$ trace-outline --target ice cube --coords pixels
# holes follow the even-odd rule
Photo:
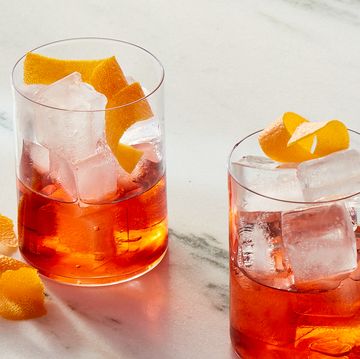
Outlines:
[[[336,288],[342,279],[346,277],[357,267],[356,248],[356,243],[352,225],[347,209],[343,204],[335,203],[335,204],[315,206],[297,210],[284,212],[282,214],[282,236],[287,258],[294,275],[295,283],[296,287],[313,290],[320,290]]]
[[[101,264],[100,261],[105,260],[116,253],[113,231],[113,227],[115,222],[114,213],[114,208],[110,205],[101,205],[83,206],[72,205],[67,207],[62,206],[56,209],[56,227],[58,232],[62,234],[58,239],[60,244],[56,248],[58,252],[65,252],[63,253],[76,252],[87,254],[88,261],[82,263],[82,268],[89,265],[91,270],[95,270],[94,266],[97,267]]]
[[[84,111],[99,110],[103,109],[107,102],[106,96],[95,91],[92,86],[82,81],[81,74],[77,72],[71,74],[38,91],[35,99],[40,100],[42,105],[71,110]]]
[[[258,156],[246,156],[237,161],[231,163],[231,173],[238,183],[248,190],[243,190],[241,195],[247,203],[245,208],[249,211],[279,211],[291,209],[299,205],[297,205],[288,201],[299,202],[303,202],[304,198],[302,192],[299,181],[296,175],[296,168],[279,168],[280,164],[267,158]],[[280,201],[271,200],[261,196],[279,199]]]
[[[282,355],[278,353],[274,354],[270,352],[271,348],[292,345],[294,343],[297,331],[297,320],[293,313],[293,304],[294,296],[283,291],[279,290],[275,290],[251,280],[241,272],[235,274],[231,273],[231,290],[234,295],[230,296],[231,303],[230,304],[234,319],[231,324],[237,331],[243,333],[252,338],[257,338],[262,340],[273,345],[266,345],[266,350],[263,356],[255,354],[252,358],[261,359],[275,359],[284,358],[284,354]],[[252,348],[255,345],[248,343]],[[283,322],[283,326],[278,324]],[[265,347],[265,344],[260,347]]]
[[[35,131],[38,142],[47,147],[53,150],[70,161],[75,162],[95,154],[98,141],[104,136],[104,111],[93,111],[96,110],[104,110],[107,102],[106,96],[95,91],[93,87],[81,81],[81,75],[75,72],[65,77],[54,83],[39,90],[35,97],[36,101],[46,106],[36,106],[35,113],[36,117],[35,126]]]
[[[74,174],[74,169],[70,163],[64,158],[60,156],[54,151],[50,149],[50,176],[52,180],[60,185],[70,197],[73,201],[77,199],[77,192],[75,179]]]
[[[27,85],[23,84],[25,85],[20,86],[19,91],[20,89],[21,94],[25,96],[28,100],[29,99],[33,101],[36,101],[38,92],[47,86],[46,85],[38,84]]]
[[[38,171],[42,173],[46,173],[49,172],[49,151],[47,148],[36,143],[31,142],[24,140],[24,146],[29,153],[30,157],[30,160],[32,164]]]
[[[322,325],[326,325],[326,320],[330,325],[334,325],[334,318],[338,318],[344,322],[346,322],[347,318],[355,315],[359,311],[360,303],[358,299],[358,283],[351,280],[344,280],[341,284],[341,286],[333,290],[317,293],[311,293],[312,300],[309,300],[308,296],[297,296],[295,302],[293,302],[293,310],[298,313],[305,316],[311,316],[313,321],[315,317],[323,317],[321,319]]]
[[[140,142],[149,141],[161,138],[161,129],[158,119],[153,118],[146,120],[137,122],[127,129],[121,138],[121,141],[128,144],[135,144]]]
[[[360,152],[353,149],[336,152],[321,158],[302,162],[298,167],[297,171],[297,175],[300,181],[304,195],[305,201],[313,201],[325,199],[333,199],[342,197],[353,194],[360,191]]]
[[[41,190],[41,188],[47,185],[49,181],[48,177],[49,169],[49,153],[48,149],[36,143],[25,140],[23,142],[22,150],[19,167],[19,177],[22,182],[29,187],[36,190]]]
[[[159,180],[163,173],[163,168],[161,162],[154,162],[147,159],[141,159],[131,174],[132,181],[137,184],[141,186],[143,190],[147,190],[156,184]]]
[[[241,167],[238,167],[237,166],[247,167],[256,169],[275,170],[280,164],[266,157],[260,156],[250,155],[246,155],[248,156],[244,156],[240,159],[239,160],[232,163],[235,169],[238,168],[241,172]]]
[[[293,283],[293,279],[284,253],[284,249],[281,236],[281,212],[238,212],[237,219],[238,224],[237,228],[238,243],[237,262],[238,266],[246,271],[249,276],[261,283],[283,289],[289,289]]]
[[[74,164],[75,174],[79,198],[86,203],[94,203],[114,199],[117,193],[118,187],[117,183],[120,173],[120,171],[118,163],[111,151],[105,144],[99,146],[96,154],[89,157]]]
[[[150,142],[140,143],[132,146],[139,150],[144,152],[143,153],[142,159],[146,159],[156,163],[161,161],[162,157],[160,144],[160,142],[158,141],[154,143]]]
[[[19,92],[15,91],[14,94],[16,106],[15,107],[15,113],[16,129],[19,134],[18,139],[24,139],[30,141],[35,142],[36,140],[34,132],[35,112],[36,107],[40,107],[35,103],[37,92],[46,86],[44,85],[23,85],[19,87]]]
[[[88,237],[87,241],[92,244],[92,247],[95,261],[97,262],[92,269],[94,271],[107,271],[102,264],[107,261],[116,254],[116,246],[114,238],[114,228],[115,219],[114,208],[109,205],[102,205],[100,206],[90,206],[87,208],[82,210],[84,214],[79,219],[79,223],[87,229],[86,232]]]

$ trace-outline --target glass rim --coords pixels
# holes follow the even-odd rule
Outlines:
[[[244,137],[233,146],[228,157],[227,169],[228,173],[231,177],[239,186],[248,191],[263,198],[269,199],[275,201],[285,203],[289,203],[303,205],[317,205],[333,203],[349,199],[360,194],[360,190],[353,193],[349,195],[339,197],[334,199],[314,201],[302,201],[288,200],[274,197],[266,195],[249,188],[241,183],[231,170],[231,158],[236,148],[249,138],[263,131],[263,129],[255,131]],[[354,134],[360,135],[360,132],[350,129],[347,130]]]
[[[76,38],[71,38],[56,40],[36,47],[28,51],[21,57],[17,60],[12,69],[11,74],[11,80],[13,89],[21,96],[27,100],[37,105],[55,110],[69,112],[91,113],[98,112],[103,112],[115,110],[129,106],[144,100],[150,97],[157,92],[162,85],[164,81],[165,75],[165,71],[163,66],[159,59],[153,54],[142,46],[126,41],[112,38],[100,37],[74,37]],[[135,101],[130,102],[123,105],[118,106],[104,109],[92,110],[74,110],[52,106],[47,105],[43,103],[36,101],[27,96],[16,86],[14,78],[15,71],[21,61],[26,57],[27,53],[35,51],[48,46],[60,43],[73,41],[77,41],[79,40],[100,40],[120,43],[131,46],[143,51],[152,57],[159,66],[161,73],[160,80],[148,94],[141,98]]]

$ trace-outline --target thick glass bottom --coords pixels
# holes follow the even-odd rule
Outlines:
[[[54,281],[69,285],[78,286],[90,287],[105,286],[117,284],[122,283],[133,280],[144,275],[152,270],[159,264],[165,256],[168,248],[166,247],[160,257],[150,264],[131,273],[115,275],[111,276],[93,277],[74,277],[64,276],[48,272],[42,269],[38,269],[40,274]],[[26,262],[33,266],[35,265],[23,254],[23,258],[24,258]]]

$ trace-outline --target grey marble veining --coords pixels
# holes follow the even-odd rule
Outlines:
[[[360,5],[359,1],[355,0],[281,0],[285,3],[288,3],[296,8],[300,8],[305,9],[311,12],[316,12],[322,15],[333,17],[338,20],[344,21],[348,23],[359,25],[360,23]]]
[[[12,131],[13,129],[13,125],[9,115],[4,111],[1,111],[0,109],[0,127],[2,127],[4,128]]]
[[[174,230],[170,229],[169,232],[170,236],[184,244],[190,248],[192,256],[208,263],[222,270],[228,270],[228,251],[223,249],[221,243],[217,239],[210,235],[206,234],[201,236],[192,234],[188,234],[180,233]]]

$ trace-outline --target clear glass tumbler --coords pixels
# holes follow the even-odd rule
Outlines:
[[[20,250],[24,258],[42,274],[53,279],[75,285],[101,285],[126,281],[142,275],[158,264],[166,253],[168,241],[165,166],[163,99],[164,70],[158,59],[148,51],[136,45],[118,40],[95,38],[80,38],[53,42],[34,49],[16,63],[12,74],[15,109],[17,186],[18,190],[18,227]]]
[[[360,205],[359,186],[346,196],[327,197],[316,201],[303,201],[303,190],[298,181],[299,172],[296,164],[280,165],[264,158],[258,144],[259,131],[246,137],[234,146],[229,159],[228,176],[230,206],[229,213],[230,281],[230,333],[234,350],[244,359],[272,358],[291,359],[336,357],[347,358],[360,358],[360,275],[359,258],[360,240],[358,222]],[[317,181],[320,187],[330,183],[335,192],[348,185],[345,172],[351,174],[351,164],[339,161],[332,163],[333,176],[324,177],[317,170],[313,171],[312,181]],[[350,130],[351,148],[360,150],[360,134]]]

